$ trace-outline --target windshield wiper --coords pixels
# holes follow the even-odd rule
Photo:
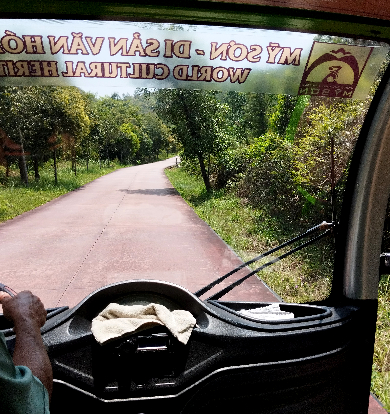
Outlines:
[[[311,244],[331,233],[334,225],[325,221],[311,228],[305,232],[258,256],[240,265],[231,271],[215,280],[206,286],[194,293],[198,297],[199,297],[224,280],[246,266],[267,256],[312,234],[319,231],[324,231],[321,234],[309,240],[281,255],[273,259],[259,267],[240,279],[223,289],[206,299],[209,300],[215,300],[219,299],[224,295],[240,284],[249,277],[261,270],[273,264]]]

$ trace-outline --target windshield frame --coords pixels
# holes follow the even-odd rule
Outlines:
[[[22,1],[18,0],[13,2],[5,2],[0,5],[1,18],[13,18],[24,19],[39,18],[89,20],[133,20],[140,21],[219,25],[229,26],[252,27],[324,34],[331,34],[346,37],[368,38],[379,41],[390,41],[390,27],[388,23],[390,19],[390,14],[371,14],[376,17],[364,16],[364,10],[350,11],[342,7],[335,5],[334,12],[325,11],[315,2],[305,2],[305,9],[298,7],[282,7],[288,5],[270,0],[262,1],[240,0],[236,3],[225,1],[188,1],[184,4],[178,1],[162,1],[150,0],[146,3],[138,0],[133,0],[130,4],[124,0],[119,0],[115,2],[85,0],[78,2],[71,0],[54,0],[50,2],[42,2],[38,0],[32,0],[27,4]],[[388,13],[386,8],[381,12]],[[325,9],[333,10],[329,6]],[[274,7],[277,2],[279,7]]]
[[[368,39],[390,43],[390,15],[380,19],[371,17],[357,16],[355,10],[350,14],[328,12],[287,7],[275,7],[275,2],[268,1],[261,5],[249,0],[241,0],[240,4],[228,2],[191,1],[184,4],[177,2],[165,2],[150,0],[146,6],[142,1],[133,0],[130,5],[121,0],[114,4],[104,1],[99,2],[86,0],[79,2],[64,0],[43,3],[37,0],[33,0],[27,4],[22,1],[4,3],[0,5],[1,19],[21,19],[42,18],[74,20],[108,20],[162,22],[216,25],[236,27],[271,29]],[[385,119],[390,107],[386,102],[390,93],[386,84],[390,78],[390,69],[388,69],[381,86],[375,95],[358,140],[358,150],[354,153],[348,181],[349,194],[345,198],[352,200],[349,206],[344,201],[339,232],[332,297],[340,295],[353,299],[377,299],[377,294],[380,245],[385,208],[390,190],[390,186],[379,186],[380,177],[376,168],[384,162],[383,157],[375,157],[375,151],[386,146],[385,139],[376,135],[380,131],[386,135],[390,127]],[[372,208],[364,221],[359,219],[363,206]],[[365,183],[359,188],[360,192],[354,192],[359,182]],[[371,163],[364,162],[370,152]],[[367,192],[369,197],[362,199]],[[307,7],[317,8],[313,4]]]

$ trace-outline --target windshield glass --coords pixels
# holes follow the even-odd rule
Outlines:
[[[0,220],[6,221],[80,185],[71,183],[71,177],[96,168],[102,174],[113,168],[147,163],[175,155],[174,164],[181,166],[167,172],[172,184],[203,219],[228,243],[242,260],[246,261],[283,243],[325,221],[330,225],[319,228],[320,233],[337,223],[351,155],[373,95],[388,61],[388,45],[370,41],[294,32],[246,28],[140,22],[29,20],[2,20],[3,35],[0,40]],[[287,250],[273,251],[264,259],[250,265],[254,269],[270,260],[276,263],[259,271],[257,275],[283,300],[293,302],[319,301],[328,295],[333,271],[333,236],[331,232],[326,237],[282,260],[277,258]],[[44,248],[39,250],[39,261],[21,264],[11,260],[17,246],[8,244],[9,254],[1,273],[3,282],[18,290],[34,288],[34,281],[28,286],[15,286],[19,272],[31,272],[39,280],[41,267],[50,267],[55,260],[62,260],[61,245],[51,247],[57,252],[48,259]],[[96,237],[71,267],[53,300],[47,295],[46,306],[59,304],[64,293],[83,272],[93,273],[104,265],[104,252],[85,267],[100,236]],[[85,286],[79,281],[80,300],[89,292],[105,284],[128,279],[124,268],[104,270],[112,275]],[[143,257],[126,261],[126,266],[135,266],[139,276],[176,282],[157,268],[144,274],[137,260],[147,263],[152,252],[145,250]],[[84,234],[72,233],[62,243],[73,243],[76,249]],[[28,192],[29,202],[36,197],[36,203],[24,207],[18,188]],[[96,234],[110,228],[110,206],[105,212],[107,220]],[[210,273],[210,282],[224,273],[219,269]],[[38,232],[29,243],[34,244],[45,235]],[[123,197],[133,191],[129,188],[118,190]],[[121,260],[129,254],[123,246]],[[294,249],[307,238],[290,246]],[[172,260],[163,253],[165,262]]]

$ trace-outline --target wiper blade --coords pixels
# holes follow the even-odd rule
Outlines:
[[[263,258],[287,246],[292,244],[301,239],[306,237],[315,232],[325,230],[325,232],[318,236],[280,256],[268,262],[236,282],[207,299],[218,299],[214,296],[227,289],[229,289],[218,297],[219,298],[256,272],[276,262],[301,249],[323,237],[331,231],[333,227],[333,223],[329,223],[325,221],[311,228],[305,232],[258,256],[240,265],[231,271],[215,280],[206,286],[194,293],[198,297],[199,297],[224,280],[246,266]]]

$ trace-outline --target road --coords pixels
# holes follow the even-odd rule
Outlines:
[[[44,205],[0,225],[0,247],[2,262],[0,273],[0,281],[19,291],[27,289],[36,293],[47,307],[67,305],[72,307],[94,290],[108,284],[129,279],[160,279],[178,284],[193,292],[242,263],[235,253],[200,219],[178,194],[164,174],[164,169],[176,162],[173,158],[166,161],[120,169]],[[253,276],[226,296],[225,300],[260,301],[279,301],[257,277]],[[249,271],[245,268],[236,275],[242,276]],[[220,289],[214,288],[211,293]],[[228,281],[220,285],[226,286]]]

